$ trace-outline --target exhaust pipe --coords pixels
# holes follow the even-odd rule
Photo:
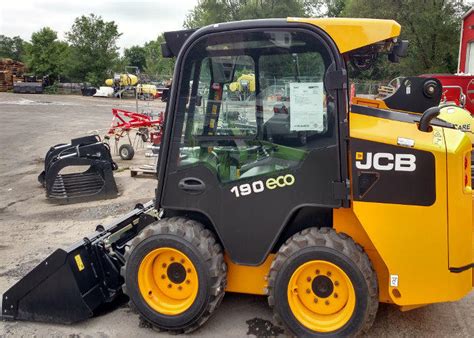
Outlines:
[[[74,244],[66,250],[58,249],[3,294],[2,303],[2,320],[20,320],[68,324],[91,318],[104,304],[109,304],[121,294],[123,279],[120,274],[120,269],[124,263],[123,255],[128,241],[134,237],[145,227],[158,219],[158,214],[154,206],[154,202],[150,201],[144,205],[140,204],[132,211],[107,227],[98,224],[95,233]]]

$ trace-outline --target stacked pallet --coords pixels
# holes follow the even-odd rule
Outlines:
[[[25,65],[21,62],[6,58],[2,58],[4,59],[0,59],[0,91],[7,91],[12,89],[15,81],[21,80],[21,77],[25,71]]]

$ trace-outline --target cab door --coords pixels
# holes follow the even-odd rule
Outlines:
[[[230,258],[237,264],[259,265],[267,256],[285,225],[295,212],[302,207],[339,208],[343,200],[336,192],[342,185],[341,162],[341,148],[339,142],[338,117],[340,113],[338,103],[344,107],[346,94],[332,88],[331,75],[337,62],[326,40],[314,31],[289,26],[285,28],[245,29],[228,32],[212,32],[199,38],[184,52],[186,56],[178,62],[180,78],[174,109],[169,117],[173,122],[165,175],[162,181],[159,205],[166,210],[192,211],[203,215],[212,223]]]

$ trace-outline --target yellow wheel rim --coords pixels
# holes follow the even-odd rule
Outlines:
[[[336,265],[326,261],[317,260],[307,262],[299,267],[291,276],[288,286],[287,295],[290,308],[294,316],[302,325],[311,330],[318,332],[332,332],[337,330],[344,326],[351,318],[355,309],[356,300],[354,288],[351,281],[345,272]]]
[[[168,315],[178,315],[186,311],[193,303],[197,296],[199,286],[197,272],[194,265],[188,257],[180,251],[173,248],[163,247],[154,250],[147,254],[140,264],[138,272],[138,284],[141,295],[147,304],[154,310],[161,314]]]

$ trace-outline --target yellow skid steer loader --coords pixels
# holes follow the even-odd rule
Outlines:
[[[441,86],[438,80],[414,78],[382,101],[357,98],[350,105],[348,90],[348,64],[367,70],[381,54],[395,62],[406,53],[407,42],[399,40],[400,25],[390,20],[289,18],[222,23],[198,29],[165,33],[164,57],[176,57],[175,73],[167,107],[165,132],[161,147],[155,200],[136,208],[108,226],[98,225],[94,233],[65,250],[59,249],[3,294],[2,311],[3,319],[72,323],[92,316],[123,292],[129,297],[131,306],[154,327],[174,333],[189,333],[204,324],[217,309],[226,291],[267,296],[277,321],[297,336],[356,335],[368,331],[375,318],[379,302],[390,303],[406,310],[432,303],[454,301],[464,297],[473,288],[473,239],[471,173],[471,141],[451,124],[436,118],[440,113]],[[245,97],[231,96],[229,86],[243,74],[254,74],[255,92]]]

